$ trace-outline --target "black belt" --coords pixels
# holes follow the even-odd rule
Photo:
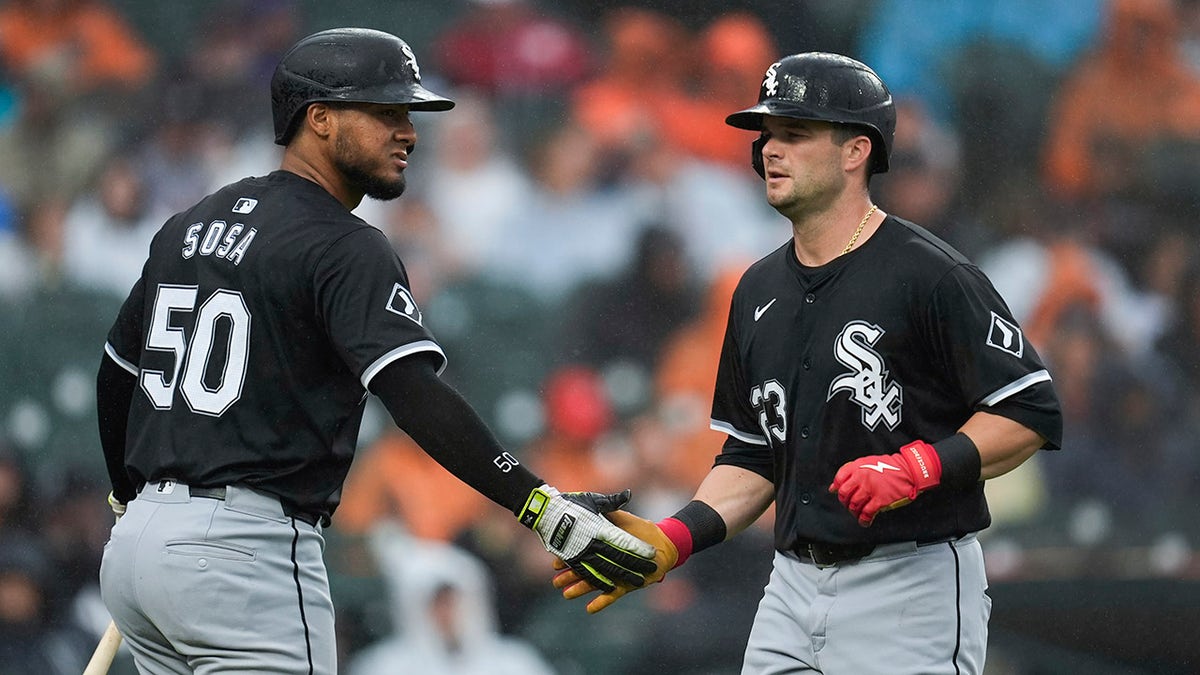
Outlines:
[[[875,544],[865,543],[840,545],[836,544],[798,542],[792,550],[800,559],[812,562],[819,566],[826,566],[858,560],[874,552]]]
[[[798,542],[792,550],[801,560],[814,563],[818,566],[822,567],[860,560],[874,552],[878,545],[869,543],[843,544],[832,544],[812,542]],[[917,547],[921,547],[958,540],[960,536],[953,535],[915,542]]]
[[[227,492],[225,487],[204,488],[204,487],[189,487],[189,494],[193,497],[197,497],[225,501]],[[281,502],[284,514],[315,527],[322,520],[320,515],[291,508]]]

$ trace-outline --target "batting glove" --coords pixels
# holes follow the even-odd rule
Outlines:
[[[614,494],[587,492],[561,493],[553,487],[544,484],[533,490],[518,517],[521,523],[535,532],[547,550],[563,561],[583,580],[607,592],[616,589],[618,583],[639,587],[645,583],[645,575],[655,571],[654,547],[612,524],[601,515],[618,509],[630,500],[630,490]]]
[[[645,576],[645,584],[661,582],[669,570],[677,566],[679,555],[677,546],[656,524],[625,511],[618,510],[606,516],[617,527],[655,546],[654,561],[655,569]],[[553,568],[561,571],[552,580],[554,587],[562,590],[563,598],[574,599],[601,589],[593,585],[560,559],[555,559]],[[588,603],[586,607],[588,613],[596,613],[606,608],[628,593],[642,586],[618,583],[614,589],[606,590]]]
[[[924,491],[939,485],[942,473],[941,461],[933,446],[923,441],[916,441],[902,447],[899,452],[891,455],[874,455],[847,462],[838,471],[829,488],[857,519],[862,527],[870,526],[878,513],[906,505]]]
[[[108,503],[114,514],[116,522],[126,513],[126,505],[116,499],[114,493],[110,491],[107,499]]]

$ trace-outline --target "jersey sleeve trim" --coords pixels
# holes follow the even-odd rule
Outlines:
[[[123,369],[136,377],[139,373],[139,368],[129,361],[123,358],[119,355],[111,344],[106,342],[104,348],[105,353],[118,365]]]
[[[440,363],[437,369],[439,375],[445,370],[447,359],[440,346],[430,340],[422,340],[398,347],[384,354],[365,369],[360,379],[364,388],[369,388],[370,382],[379,371],[396,360],[421,352],[434,352],[440,357]]]
[[[719,432],[725,433],[737,439],[750,444],[762,446],[768,445],[766,438],[760,435],[750,434],[740,431],[730,424],[720,420],[710,419],[710,428]]]
[[[990,407],[995,405],[1017,393],[1038,383],[1051,381],[1051,377],[1048,371],[1044,369],[1029,374],[999,389],[987,396],[981,401],[982,405]]]

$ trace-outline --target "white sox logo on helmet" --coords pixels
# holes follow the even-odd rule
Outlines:
[[[862,408],[862,425],[873,431],[881,421],[892,431],[901,423],[902,388],[888,378],[888,371],[881,355],[871,348],[886,331],[877,326],[863,321],[852,321],[845,326],[839,335],[834,347],[835,358],[853,372],[838,377],[831,384],[827,397],[828,402],[840,391],[850,391],[850,400]]]
[[[406,64],[412,67],[414,78],[417,82],[421,82],[420,70],[416,60],[415,54],[411,48],[406,44],[401,44],[401,50],[407,59]]]
[[[777,72],[780,62],[774,63],[767,69],[762,86],[768,96],[774,96],[778,89]]]

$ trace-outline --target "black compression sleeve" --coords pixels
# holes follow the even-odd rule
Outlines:
[[[437,376],[432,355],[419,353],[398,360],[387,366],[370,381],[370,388],[381,400],[399,427],[415,440],[422,449],[446,469],[485,496],[516,514],[523,508],[531,490],[543,483],[540,479],[522,466],[505,461],[495,462],[505,451],[486,424],[458,392]]]
[[[137,379],[118,365],[109,356],[103,355],[97,376],[97,405],[99,434],[114,497],[122,503],[129,503],[136,495],[136,488],[125,468],[125,446],[129,410]]]

